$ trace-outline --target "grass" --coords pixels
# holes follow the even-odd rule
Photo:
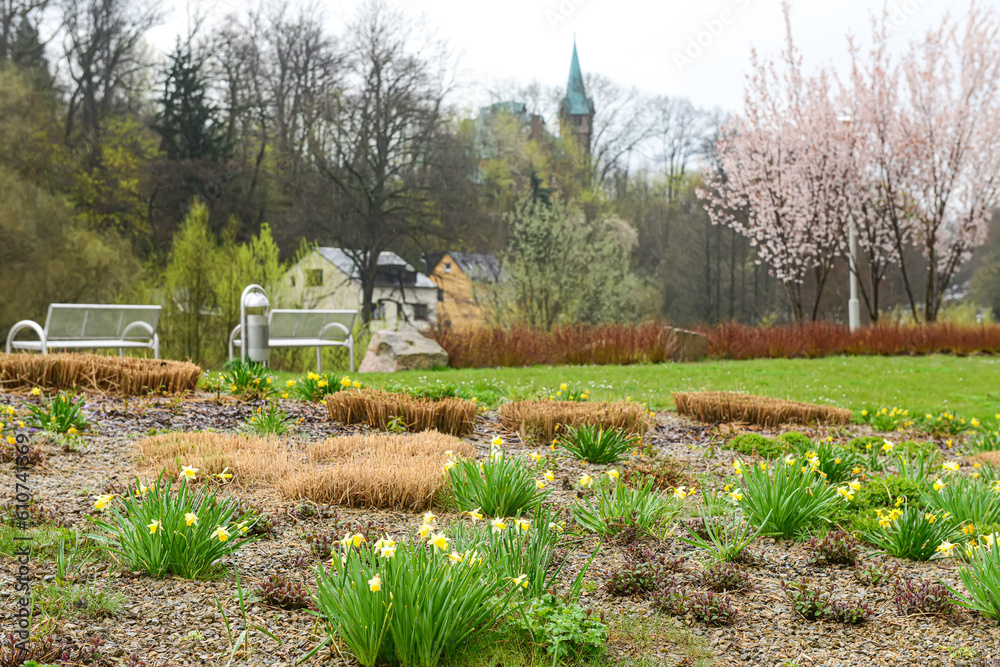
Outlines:
[[[591,401],[603,401],[630,398],[656,410],[673,409],[672,391],[739,391],[784,399],[836,406],[857,410],[875,405],[908,407],[911,411],[936,412],[946,408],[961,415],[982,416],[995,414],[1000,404],[1000,385],[995,381],[1000,373],[1000,357],[956,357],[943,354],[913,357],[843,356],[814,359],[763,359],[742,361],[720,360],[690,363],[620,366],[539,366],[523,368],[450,369],[430,372],[418,371],[357,376],[367,386],[380,387],[399,382],[417,386],[439,382],[461,385],[493,379],[506,388],[510,399],[548,396],[563,382],[572,382],[590,390]],[[279,373],[282,381],[302,374]]]

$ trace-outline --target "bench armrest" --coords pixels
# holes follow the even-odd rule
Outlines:
[[[229,344],[228,348],[229,356],[229,360],[233,360],[234,356],[233,350],[234,346],[234,342],[238,334],[241,334],[242,325],[238,324],[232,331],[229,338]],[[242,336],[240,336],[240,345],[242,349]]]
[[[327,330],[332,328],[341,330],[344,333],[345,341],[352,338],[352,334],[343,324],[334,322],[326,324],[320,331],[318,338],[324,338],[324,334],[328,331]]]
[[[121,337],[122,339],[126,339],[130,331],[134,328],[142,329],[146,331],[151,339],[155,336],[155,330],[149,323],[139,320],[140,321],[135,321],[127,325],[122,332]]]
[[[27,329],[31,329],[36,332],[41,342],[41,353],[47,353],[47,337],[45,332],[42,327],[35,322],[30,320],[23,320],[14,324],[9,333],[6,342],[6,352],[9,354],[12,348],[12,344],[15,336],[20,330]]]

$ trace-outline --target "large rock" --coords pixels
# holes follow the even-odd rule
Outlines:
[[[436,367],[447,366],[449,357],[446,351],[435,341],[425,337],[413,328],[402,328],[398,330],[380,330],[375,332],[369,344],[368,350],[359,368],[359,372],[392,372],[406,370],[430,370]]]
[[[673,332],[675,339],[676,361],[698,361],[706,357],[708,345],[707,336],[700,333],[677,328],[673,328]]]

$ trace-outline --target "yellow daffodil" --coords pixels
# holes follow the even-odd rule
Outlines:
[[[449,459],[445,464],[442,469],[446,473],[457,465],[457,462]]]
[[[95,509],[102,511],[106,508],[105,507],[119,494],[107,494],[98,496],[94,504]]]
[[[307,376],[308,380],[315,381],[319,380],[321,376],[314,372],[308,372]]]
[[[458,553],[458,552],[453,550],[448,556],[449,559],[452,564],[456,564],[462,562],[463,558],[463,555]]]
[[[543,480],[536,480],[536,485],[537,489],[541,490],[545,488],[546,484]]]
[[[894,447],[893,443],[887,440],[884,440],[882,447],[883,452],[887,453],[892,451]]]
[[[230,537],[230,533],[226,528],[222,526],[218,526],[213,532],[210,537],[213,538],[217,538],[221,542],[226,542]]]
[[[372,578],[368,580],[369,590],[372,592],[378,592],[381,590],[381,586],[382,582],[378,574],[375,574]]]
[[[942,464],[942,468],[946,471],[951,472],[957,472],[959,469],[959,463],[956,461],[950,461]]]
[[[431,525],[424,522],[420,527],[418,531],[418,535],[421,540],[425,539],[429,536],[433,529]]]
[[[491,521],[491,528],[492,532],[497,533],[502,531],[506,529],[507,525],[501,518],[496,518]]]
[[[484,519],[484,515],[482,512],[481,508],[477,508],[474,510],[466,512],[472,519],[476,521]]]
[[[340,383],[341,386],[346,388],[350,387],[352,383],[351,379],[347,376],[346,375],[341,378]]]
[[[856,475],[861,473],[862,471],[860,467],[856,466],[852,469],[852,474],[854,474]]]
[[[354,388],[359,388],[361,387],[361,383],[358,381],[353,381],[351,386]]]
[[[181,474],[187,479],[192,480],[195,478],[199,469],[188,466],[182,466]]]
[[[613,469],[606,471],[606,473],[605,473],[609,478],[617,480],[620,476],[618,470],[614,469]]]
[[[501,447],[503,444],[503,439],[499,436],[497,436],[492,439],[491,444],[492,447]]]
[[[528,455],[536,462],[537,462],[541,461],[543,457],[539,454],[534,452],[532,452]]]
[[[520,586],[527,590],[529,582],[527,580],[527,574],[522,574],[515,578],[510,579],[516,586]]]
[[[961,531],[965,534],[971,534],[975,533],[976,529],[975,525],[973,523],[969,523],[962,526]]]
[[[286,381],[286,387],[293,387],[295,384],[295,380],[293,379],[288,379],[290,380]]]
[[[185,521],[187,526],[197,525],[198,521],[198,517],[193,513],[189,512],[185,514]]]
[[[423,515],[423,523],[430,524],[434,524],[438,517],[432,513],[428,512]]]
[[[593,483],[593,480],[591,475],[584,473],[579,480],[579,485],[585,488],[591,487]]]
[[[844,498],[849,501],[853,500],[853,494],[848,486],[837,487],[837,493]]]
[[[156,534],[162,527],[162,523],[158,520],[154,520],[153,522],[147,525],[151,534]]]
[[[925,513],[925,520],[932,524],[937,520],[937,516],[931,513]]]
[[[233,477],[232,473],[228,472],[229,468],[227,466],[222,472],[214,474],[213,476],[219,479],[224,482],[229,479]]]
[[[939,479],[941,478],[936,478],[932,486],[935,491],[939,491],[943,489],[946,485]]]
[[[360,532],[353,535],[348,534],[341,540],[341,544],[345,547],[352,547],[357,548],[363,543],[367,542],[367,540]]]
[[[530,521],[525,519],[517,518],[515,522],[517,529],[523,532],[527,532],[530,528]]]
[[[742,501],[743,497],[742,493],[738,491],[733,491],[727,494],[733,501],[737,503]]]
[[[792,465],[794,464],[796,460],[794,456],[790,455],[789,455],[785,457],[784,462],[788,465]]]
[[[741,460],[737,459],[733,462],[733,466],[737,475],[742,475],[743,473]]]
[[[857,491],[861,488],[861,484],[858,480],[854,480],[848,483],[848,487],[853,491]]]
[[[952,543],[946,540],[939,545],[936,549],[936,551],[941,553],[946,556],[952,556],[952,551],[955,545]]]
[[[868,414],[868,413],[867,409],[863,409],[861,412],[862,417],[863,416],[867,416]]]
[[[31,393],[34,396],[38,396],[42,393],[39,387],[36,387],[32,388]]]
[[[682,500],[688,495],[685,490],[685,486],[681,486],[674,489],[673,494],[674,498]]]
[[[979,420],[976,418],[972,418],[970,422],[971,426],[974,428],[978,428],[980,424]]]
[[[568,386],[567,383],[562,383],[559,385],[560,391],[564,392],[568,390]]]
[[[952,439],[948,439],[945,444],[948,448],[952,448],[954,443]]]
[[[438,533],[433,535],[428,543],[442,551],[447,551],[449,544],[448,540],[443,533]]]
[[[550,482],[554,481],[554,472],[550,470],[551,471],[546,471],[543,475],[544,479]]]

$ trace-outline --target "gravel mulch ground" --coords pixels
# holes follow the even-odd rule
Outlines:
[[[696,664],[693,654],[711,655],[714,664],[803,665],[947,665],[1000,664],[1000,628],[997,623],[963,611],[950,618],[897,616],[888,588],[870,589],[855,582],[847,566],[812,566],[802,544],[761,539],[753,547],[762,559],[751,567],[753,587],[748,592],[731,594],[740,616],[734,626],[710,628],[689,618],[657,620],[648,600],[613,598],[602,590],[607,577],[624,563],[624,547],[606,544],[591,565],[582,603],[606,612],[612,629],[609,655],[618,662],[634,651],[650,658],[649,664]],[[233,578],[206,581],[158,580],[126,570],[105,559],[86,566],[81,576],[97,589],[108,587],[126,596],[121,612],[112,618],[94,619],[66,613],[53,630],[55,635],[81,639],[97,633],[105,638],[107,652],[123,661],[134,652],[151,665],[225,665],[230,645],[216,599],[236,626],[234,634],[241,628]],[[150,432],[168,430],[235,430],[250,414],[254,406],[203,396],[186,400],[159,398],[132,400],[93,398],[90,406],[100,426],[96,434],[86,436],[83,453],[65,452],[51,444],[43,444],[49,458],[30,476],[34,496],[47,506],[58,505],[61,516],[84,529],[96,495],[111,481],[126,482],[133,472],[133,443]],[[313,585],[310,569],[318,561],[303,538],[304,531],[329,526],[331,518],[299,518],[290,513],[297,505],[268,490],[239,494],[283,516],[274,537],[249,544],[232,559],[246,588],[276,572]],[[733,457],[730,451],[707,447],[719,433],[667,413],[660,413],[647,439],[658,454],[677,458],[691,475],[730,473]],[[282,611],[254,601],[248,608],[251,621],[266,627],[282,640],[281,646],[257,632],[253,652],[246,664],[289,667],[319,641],[315,618],[305,611]],[[839,597],[868,600],[877,611],[871,621],[854,627],[827,621],[809,622],[795,616],[781,589],[781,582],[804,578],[832,584]],[[331,423],[319,407],[285,400],[282,407],[298,421],[291,438],[306,441],[360,430]],[[371,520],[391,534],[403,534],[421,521],[418,514],[337,508],[341,519]],[[529,446],[512,433],[502,433],[494,413],[484,414],[470,439],[485,453],[493,436],[503,434],[510,452],[550,453],[547,447]],[[607,468],[562,459],[557,463],[553,499],[566,506],[576,494],[572,484],[585,472],[596,475]],[[960,585],[954,560],[922,563],[895,561],[906,576]],[[700,569],[698,551],[672,538],[649,546],[673,558],[687,559],[677,578],[695,586]],[[2,557],[0,577],[7,610],[13,610],[15,560]],[[660,629],[644,639],[619,627],[623,617],[637,618]],[[309,664],[354,664],[350,658],[326,651]],[[578,571],[590,553],[584,546],[569,558],[568,572]],[[52,573],[52,563],[34,560],[35,585]],[[6,393],[0,403],[16,405],[28,399]],[[12,464],[0,464],[0,470],[9,480],[13,496]],[[439,511],[444,522],[454,517]]]

